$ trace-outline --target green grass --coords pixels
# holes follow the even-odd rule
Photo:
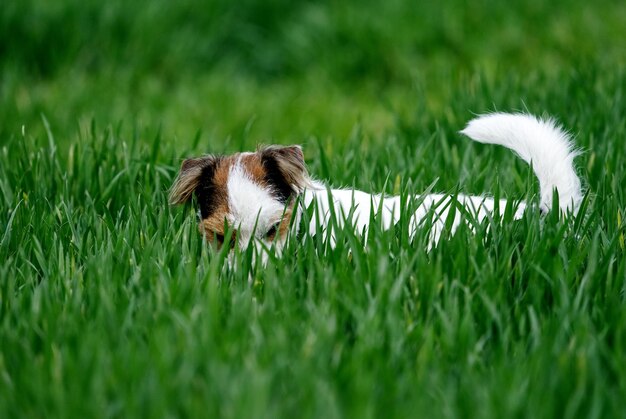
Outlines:
[[[9,2],[0,9],[0,388],[0,417],[496,417],[623,417],[626,388],[626,166],[625,4],[608,1],[450,1],[420,5],[402,1],[368,2],[217,1],[213,2],[26,0]],[[207,248],[197,233],[193,208],[168,208],[167,192],[182,158],[203,153],[249,150],[259,143],[302,143],[311,173],[334,184],[407,195],[433,186],[438,191],[498,194],[505,197],[536,199],[537,186],[530,169],[504,149],[470,143],[456,133],[473,114],[498,109],[551,114],[573,132],[583,153],[576,161],[588,191],[584,213],[570,221],[531,212],[519,222],[482,223],[473,235],[465,226],[427,254],[425,229],[410,243],[404,230],[371,232],[366,244],[347,229],[339,232],[338,246],[332,250],[316,236],[290,243],[285,257],[263,268],[250,265],[249,253],[238,254],[239,270],[228,270],[221,255]]]

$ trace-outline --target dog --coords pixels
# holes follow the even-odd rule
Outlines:
[[[309,175],[301,146],[273,146],[262,147],[257,152],[244,152],[226,156],[210,155],[184,160],[170,192],[169,200],[172,205],[188,203],[195,195],[199,217],[199,230],[207,241],[218,246],[245,249],[253,243],[266,250],[273,248],[279,256],[291,231],[298,229],[305,209],[314,206],[317,213],[309,218],[308,233],[313,234],[324,232],[334,244],[331,219],[334,213],[339,224],[350,223],[358,234],[367,234],[370,221],[377,217],[384,229],[389,229],[398,222],[403,211],[411,211],[409,227],[410,237],[429,220],[430,234],[429,249],[439,241],[452,207],[464,209],[454,213],[451,225],[452,234],[463,221],[463,213],[471,213],[479,223],[498,207],[504,209],[507,203],[504,199],[498,201],[486,196],[431,194],[415,195],[415,205],[408,205],[398,196],[386,196],[349,189],[332,189]],[[528,114],[493,113],[480,116],[470,121],[460,133],[479,143],[500,145],[510,149],[532,166],[540,187],[539,210],[543,213],[550,211],[558,193],[558,209],[565,214],[575,214],[580,206],[583,194],[580,180],[575,171],[574,158],[579,154],[574,148],[571,136],[551,119],[541,119]],[[520,219],[531,205],[520,201],[515,208],[514,219]],[[268,260],[266,251],[262,260]]]

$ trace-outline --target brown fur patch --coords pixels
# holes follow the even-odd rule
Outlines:
[[[199,227],[200,231],[204,233],[207,239],[211,239],[210,235],[215,233],[224,235],[225,229],[226,215],[228,214],[228,210],[227,205],[218,209],[213,215],[204,219],[199,222]]]
[[[262,186],[267,186],[266,177],[266,171],[262,163],[259,153],[254,153],[241,156],[241,162],[246,171],[250,176],[253,181]]]
[[[212,242],[215,240],[215,236],[219,235],[223,236],[225,233],[224,229],[227,215],[229,212],[227,185],[229,173],[232,166],[236,160],[236,155],[221,158],[215,169],[212,181],[213,189],[211,199],[212,210],[209,216],[199,221],[199,230],[205,237],[207,241]],[[198,204],[202,205],[202,201]]]
[[[200,221],[198,227],[199,231],[205,238],[208,243],[216,243],[219,249],[224,244],[225,238],[228,232],[226,222],[225,213],[220,211],[213,216],[207,218]],[[230,247],[233,248],[236,242],[237,230],[231,231],[230,243]]]
[[[214,177],[213,181],[216,186],[222,190],[226,191],[229,173],[231,168],[234,164],[236,162],[237,154],[233,155],[222,158],[214,173]]]

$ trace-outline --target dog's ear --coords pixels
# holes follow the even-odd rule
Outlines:
[[[311,182],[306,167],[301,146],[296,145],[292,146],[281,146],[273,145],[259,149],[262,163],[266,171],[266,180],[275,187],[280,196],[286,200],[293,193],[301,193],[305,188],[310,186]]]
[[[190,200],[194,192],[200,183],[203,174],[206,174],[207,169],[213,171],[219,159],[214,156],[202,156],[204,157],[187,159],[183,161],[180,171],[169,193],[169,201],[170,205],[177,205],[185,203]]]

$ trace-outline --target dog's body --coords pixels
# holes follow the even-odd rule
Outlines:
[[[177,204],[187,202],[195,194],[199,207],[200,221],[199,228],[209,242],[216,242],[221,246],[227,238],[232,246],[246,248],[251,242],[263,244],[262,249],[274,247],[279,253],[287,238],[290,226],[298,227],[304,209],[313,205],[317,212],[310,218],[309,233],[328,232],[332,213],[338,222],[349,221],[358,234],[367,234],[370,220],[377,219],[385,230],[398,222],[403,211],[411,211],[409,233],[411,238],[426,219],[432,219],[431,245],[438,241],[452,206],[460,205],[480,221],[493,212],[496,205],[503,211],[507,204],[506,199],[496,203],[493,198],[480,196],[430,194],[413,196],[412,202],[402,202],[400,197],[386,197],[349,189],[331,189],[322,183],[311,179],[306,169],[300,146],[271,146],[252,153],[241,153],[224,157],[209,156],[185,160],[170,195],[170,203]],[[524,160],[532,165],[540,184],[540,210],[545,213],[551,209],[554,190],[558,192],[560,211],[567,213],[576,212],[582,199],[581,185],[572,163],[576,153],[573,149],[569,135],[549,120],[541,120],[529,115],[496,113],[480,117],[470,122],[461,133],[478,142],[502,145],[514,151]],[[520,201],[515,208],[514,218],[521,218],[528,205]],[[451,227],[453,232],[462,221],[462,211],[456,211]],[[331,230],[331,243],[335,239]]]

